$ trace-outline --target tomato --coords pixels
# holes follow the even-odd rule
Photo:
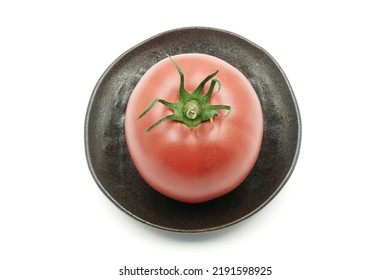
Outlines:
[[[128,149],[135,166],[142,177],[151,187],[168,197],[187,203],[198,203],[216,198],[228,193],[240,185],[252,169],[259,155],[263,133],[263,118],[261,104],[255,91],[244,75],[234,67],[221,59],[205,54],[192,53],[194,54],[183,54],[164,59],[152,66],[144,75],[133,90],[128,103],[125,116],[125,133]],[[179,99],[186,104],[175,105]],[[198,99],[192,102],[196,95]],[[181,93],[181,88],[186,94]]]

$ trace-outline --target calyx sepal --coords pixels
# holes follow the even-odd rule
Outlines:
[[[173,110],[173,114],[167,116],[159,120],[147,129],[144,133],[147,133],[161,123],[168,120],[172,120],[180,122],[186,125],[190,128],[194,128],[202,122],[211,121],[218,116],[218,110],[229,110],[225,117],[231,112],[231,106],[227,105],[213,105],[209,103],[212,94],[216,85],[218,86],[216,92],[219,92],[221,88],[221,83],[218,79],[214,78],[217,74],[218,70],[206,77],[193,92],[186,92],[184,85],[184,75],[181,69],[171,57],[169,57],[178,72],[180,77],[179,94],[179,98],[177,102],[173,103],[167,101],[159,98],[154,99],[138,117],[138,119],[142,118],[145,114],[151,110],[154,105],[158,102]],[[211,80],[210,86],[208,92],[203,94],[206,83]]]

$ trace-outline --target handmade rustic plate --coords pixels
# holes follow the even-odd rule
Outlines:
[[[88,106],[85,123],[85,141],[86,155],[90,170],[97,184],[112,202],[131,216],[149,225],[162,229],[181,232],[204,232],[223,228],[243,220],[257,212],[273,199],[285,184],[292,173],[298,157],[301,135],[301,124],[297,102],[285,74],[275,60],[262,48],[242,37],[227,31],[210,28],[193,27],[177,29],[165,32],[153,37],[130,49],[123,54],[107,69],[98,82],[93,92]],[[245,75],[256,91],[261,102],[264,116],[264,136],[260,155],[254,167],[247,178],[237,189],[226,195],[214,200],[198,204],[189,204],[176,201],[162,195],[150,187],[139,175],[132,162],[127,149],[124,132],[124,117],[127,103],[134,87],[146,71],[153,65],[167,56],[183,53],[203,53],[215,56],[233,65]]]

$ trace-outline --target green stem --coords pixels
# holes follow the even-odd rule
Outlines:
[[[183,110],[184,116],[192,120],[196,119],[197,117],[201,115],[201,111],[202,112],[198,102],[195,100],[190,100],[183,106]]]
[[[206,77],[193,92],[188,92],[185,90],[184,83],[185,80],[183,72],[173,59],[169,57],[180,75],[179,98],[177,102],[171,103],[163,99],[158,98],[153,100],[138,117],[138,119],[142,118],[145,114],[151,110],[154,105],[158,102],[170,108],[174,113],[159,120],[146,130],[145,133],[150,131],[161,123],[168,120],[172,120],[180,122],[186,125],[190,128],[194,128],[199,124],[203,122],[209,121],[218,116],[217,110],[229,110],[225,117],[231,112],[231,106],[227,105],[212,105],[208,103],[216,85],[218,85],[217,93],[221,88],[221,84],[219,80],[214,78],[217,75],[218,71],[211,74]],[[207,93],[203,94],[206,83],[211,80],[209,89]]]

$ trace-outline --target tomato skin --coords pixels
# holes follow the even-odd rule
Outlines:
[[[161,193],[176,200],[191,203],[199,203],[219,197],[235,189],[249,174],[259,155],[263,133],[263,119],[261,106],[255,91],[243,74],[235,68],[222,60],[212,56],[203,54],[182,54],[171,57],[182,69],[185,77],[184,88],[191,93],[207,75],[219,70],[216,77],[221,83],[221,90],[212,94],[209,104],[219,104],[230,105],[232,109],[229,115],[225,117],[227,111],[219,110],[219,116],[210,121],[202,123],[191,129],[181,123],[174,121],[166,121],[160,124],[145,134],[145,130],[160,119],[168,115],[172,114],[172,110],[158,103],[147,113],[141,119],[137,119],[153,99],[161,98],[173,103],[178,101],[179,75],[171,61],[167,58],[159,62],[150,68],[141,79],[131,94],[128,104],[125,117],[125,134],[130,155],[139,173],[148,184]],[[209,88],[207,83],[205,89],[205,93]]]

